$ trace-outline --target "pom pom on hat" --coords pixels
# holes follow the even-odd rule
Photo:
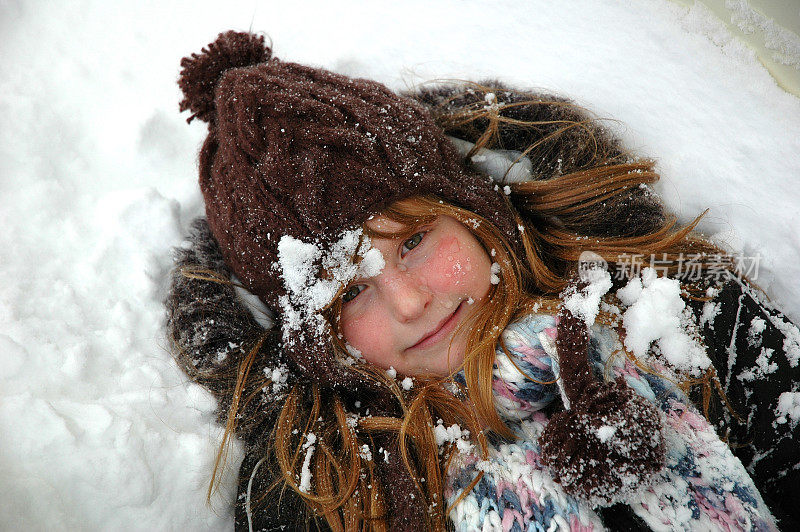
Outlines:
[[[564,308],[559,314],[558,333],[556,342],[563,388],[571,408],[552,417],[540,439],[542,461],[550,470],[554,478],[569,493],[594,505],[605,506],[625,501],[632,494],[650,484],[652,477],[664,467],[666,452],[659,413],[652,404],[632,391],[621,378],[617,382],[602,383],[593,376],[587,357],[589,341],[586,324]]]
[[[232,68],[245,67],[268,61],[271,56],[271,49],[265,45],[264,36],[241,32],[229,31],[220,34],[215,41],[211,43],[199,53],[183,58],[180,64],[182,70],[178,83],[184,95],[184,99],[180,103],[180,111],[190,110],[193,114],[186,121],[190,122],[195,118],[208,122],[213,121],[215,114],[214,93],[219,80],[224,72]]]

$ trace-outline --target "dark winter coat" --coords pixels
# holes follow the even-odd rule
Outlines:
[[[795,500],[800,490],[800,448],[797,444],[798,428],[790,423],[776,423],[775,410],[780,393],[793,390],[800,380],[800,367],[792,365],[783,352],[790,323],[748,286],[733,280],[725,283],[711,301],[690,301],[696,316],[715,316],[701,323],[703,337],[735,416],[728,409],[717,407],[709,415],[750,473],[783,529],[794,529],[800,518],[800,510]],[[176,358],[188,375],[214,393],[220,401],[220,417],[224,420],[235,380],[235,372],[247,346],[264,332],[230,285],[188,278],[176,271],[167,305],[169,314],[168,329],[176,347]],[[254,423],[241,425],[237,432],[248,448],[240,470],[236,517],[236,530],[328,530],[323,520],[310,519],[305,505],[291,489],[270,491],[269,500],[253,506],[250,516],[246,510],[247,493],[261,493],[277,479],[277,468],[262,437],[270,431],[274,417],[260,415]],[[529,153],[534,177],[544,179],[581,168],[590,160],[596,148],[587,129],[573,128],[553,142]],[[664,221],[660,205],[640,189],[634,189],[628,202],[614,207],[607,213],[610,224],[595,228],[596,235],[645,234]],[[177,251],[177,267],[198,266],[230,279],[230,274],[203,219],[195,224],[189,247]],[[554,122],[585,118],[570,108],[557,104],[564,101],[546,95],[497,92],[498,102],[535,98],[551,100],[551,105],[523,106],[507,110],[510,117],[531,121]],[[436,111],[443,106],[459,106],[482,97],[469,91],[437,90],[412,95]],[[544,125],[537,132],[501,127],[499,147],[520,151],[559,127]],[[625,506],[615,506],[602,511],[605,523],[612,529],[633,530],[646,528]],[[617,141],[595,125],[589,128],[609,156],[625,157]],[[477,124],[449,129],[447,134],[475,142],[486,124]],[[765,348],[773,350],[768,360],[778,366],[772,372],[748,375]],[[269,335],[264,348],[277,353],[278,335]],[[250,408],[269,408],[263,405]]]

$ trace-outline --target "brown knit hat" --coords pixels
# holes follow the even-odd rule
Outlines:
[[[396,201],[416,195],[433,195],[489,219],[513,242],[520,241],[509,202],[488,177],[467,171],[450,142],[422,105],[400,96],[375,81],[350,78],[324,70],[273,59],[261,36],[232,32],[223,33],[199,53],[183,59],[179,84],[185,96],[179,107],[209,124],[209,133],[200,153],[200,183],[209,224],[227,263],[244,286],[277,312],[283,328],[285,348],[308,376],[326,384],[355,386],[359,382],[345,365],[335,362],[329,336],[320,326],[319,301],[312,303],[314,283],[330,249],[356,251],[353,236],[367,219]],[[297,263],[298,256],[307,258],[307,263]],[[292,262],[299,271],[288,271]]]

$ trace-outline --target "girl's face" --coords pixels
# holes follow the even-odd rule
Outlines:
[[[385,369],[392,367],[401,373],[409,375],[426,374],[448,375],[464,361],[468,327],[459,328],[482,304],[490,290],[491,260],[479,242],[463,224],[450,216],[439,216],[430,224],[421,226],[410,238],[371,238],[372,246],[382,252],[386,265],[378,276],[353,281],[343,293],[340,326],[346,342],[360,351],[367,361]],[[386,232],[394,232],[404,229],[400,224],[381,216],[376,216],[366,223],[370,229]]]

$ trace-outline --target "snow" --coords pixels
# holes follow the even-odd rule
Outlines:
[[[646,360],[651,357],[650,345],[655,345],[658,351],[672,367],[697,377],[712,364],[702,345],[697,342],[692,334],[692,320],[687,307],[680,295],[680,283],[675,279],[658,277],[654,268],[643,268],[640,276],[631,279],[626,286],[617,291],[617,295],[621,302],[628,307],[623,314],[623,325],[625,329],[624,345],[639,359]]]
[[[497,183],[516,183],[526,181],[531,178],[532,161],[521,152],[513,150],[492,149],[480,148],[475,154],[471,156],[470,161],[476,169],[492,177]],[[462,156],[466,157],[476,144],[454,137],[448,136]],[[502,187],[504,194],[508,195],[512,192],[510,186],[506,185]],[[500,190],[497,184],[495,190]]]
[[[766,322],[763,318],[755,317],[751,320],[751,324],[748,330],[747,338],[749,345],[756,346],[761,344],[761,335],[766,328]]]
[[[784,339],[782,347],[786,357],[792,367],[796,367],[800,361],[800,330],[796,325],[776,316],[769,315],[768,317],[774,326],[784,335]]]
[[[573,286],[564,296],[564,306],[574,315],[581,318],[590,328],[594,323],[599,311],[601,297],[605,295],[612,286],[611,276],[607,270],[600,268],[581,269],[580,274],[582,281],[588,283],[578,291]]]
[[[778,364],[771,360],[774,350],[769,348],[762,348],[762,349],[755,361],[755,366],[745,370],[737,377],[742,380],[749,381],[764,377],[778,370]]]
[[[388,463],[389,461],[389,459],[390,453],[382,447],[380,447],[378,451],[380,455],[381,454],[382,454],[384,459],[384,462]]]
[[[274,368],[266,367],[264,369],[264,374],[271,382],[271,388],[274,398],[280,397],[288,387],[287,383],[289,374],[289,367],[282,365]]]
[[[714,320],[719,313],[722,305],[718,302],[706,301],[703,306],[702,313],[699,320],[699,325],[703,326],[707,324],[713,329]]]
[[[499,264],[493,261],[490,268],[490,284],[496,285],[500,283],[500,279],[499,274],[501,272],[501,268]]]
[[[470,452],[475,446],[469,442],[469,431],[461,428],[458,424],[453,424],[448,427],[444,425],[443,419],[438,419],[437,423],[434,427],[434,435],[435,441],[438,447],[443,447],[446,443],[455,444],[459,452],[464,453]]]
[[[800,420],[800,392],[784,392],[779,396],[778,405],[776,411],[778,415],[776,419],[777,423],[790,423],[795,426]]]
[[[283,328],[284,342],[296,337],[296,332],[305,326],[312,325],[319,328],[321,333],[325,332],[326,322],[317,312],[327,306],[341,289],[355,278],[368,278],[379,274],[385,264],[382,254],[378,249],[371,247],[370,239],[364,236],[361,228],[344,231],[338,239],[326,247],[319,243],[302,241],[289,235],[283,235],[278,242],[278,263],[273,266],[278,268],[288,294],[280,298],[283,314],[292,318],[284,321]],[[325,278],[320,275],[321,271],[327,272]]]
[[[368,444],[364,444],[360,447],[359,454],[364,460],[371,461],[373,460],[373,457],[370,448]]]
[[[500,2],[410,0],[390,7],[373,2],[281,4],[186,2],[12,2],[0,6],[3,35],[0,69],[0,107],[5,118],[0,133],[0,329],[0,529],[155,529],[230,530],[241,447],[233,446],[219,492],[206,505],[206,493],[222,431],[215,421],[215,403],[208,393],[185,379],[172,360],[163,330],[163,307],[172,246],[180,246],[190,221],[204,210],[197,184],[196,158],[207,127],[197,120],[188,126],[176,109],[181,96],[175,84],[180,58],[203,47],[221,30],[251,28],[269,33],[278,57],[379,80],[400,91],[436,79],[496,78],[569,96],[601,115],[633,151],[658,158],[663,180],[654,188],[685,223],[707,208],[711,209],[698,228],[738,245],[745,254],[762,256],[756,282],[796,321],[800,321],[800,190],[793,186],[800,169],[800,100],[782,91],[749,51],[700,6],[685,8],[660,0],[645,3],[607,0]]]
[[[732,11],[731,22],[735,24],[745,33],[753,33],[757,28],[764,32],[765,47],[773,51],[773,58],[780,63],[800,68],[800,37],[777,24],[771,19],[763,15],[754,9],[744,0],[726,0],[725,6]]]
[[[603,425],[596,430],[596,434],[599,440],[604,443],[608,441],[613,437],[617,430],[617,427],[610,425]]]
[[[361,363],[366,362],[360,350],[347,343],[346,342],[345,347],[347,351],[350,356],[345,359],[344,362],[349,365],[352,365],[356,363]]]
[[[317,437],[314,433],[308,433],[302,447],[306,452],[301,469],[301,475],[299,487],[300,491],[306,493],[310,493],[311,485],[311,479],[313,475],[311,472],[310,467],[312,457],[315,450],[315,445]]]

